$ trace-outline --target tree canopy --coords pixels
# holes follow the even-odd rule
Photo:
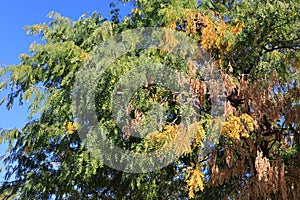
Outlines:
[[[176,1],[172,0],[123,0],[124,3],[133,3],[134,7],[127,17],[120,19],[117,8],[113,8],[109,21],[96,12],[89,16],[84,15],[76,22],[57,13],[50,13],[51,22],[25,27],[28,35],[43,37],[43,43],[29,45],[30,53],[20,55],[20,64],[6,67],[0,72],[2,77],[0,89],[10,89],[9,94],[0,102],[10,110],[17,100],[20,104],[29,101],[29,114],[27,124],[20,130],[3,130],[1,134],[1,142],[9,141],[9,147],[3,159],[6,167],[6,177],[0,188],[1,199],[189,199],[300,199],[300,77],[299,73],[300,63],[300,2],[295,0],[241,0],[203,1],[189,0]],[[224,88],[224,119],[218,140],[214,146],[207,154],[203,154],[202,150],[210,128],[213,93],[213,88],[207,88],[202,75],[194,71],[190,64],[173,54],[153,48],[128,52],[117,59],[109,66],[98,81],[96,97],[96,113],[99,126],[106,128],[110,140],[126,150],[146,152],[161,148],[177,138],[181,146],[174,150],[182,153],[169,165],[151,172],[139,173],[129,173],[106,166],[102,160],[92,156],[79,133],[84,124],[72,109],[74,88],[79,69],[91,58],[95,46],[122,32],[146,27],[164,28],[184,35],[194,41],[213,58],[213,63],[220,74]],[[154,62],[169,66],[173,69],[186,75],[188,86],[196,95],[199,105],[199,118],[186,133],[178,128],[181,122],[181,111],[182,107],[168,88],[148,84],[136,90],[130,102],[129,116],[137,123],[152,123],[148,116],[149,109],[154,103],[165,104],[168,114],[165,126],[143,138],[133,137],[131,131],[127,132],[119,128],[113,115],[111,99],[116,83],[142,61],[150,64]],[[137,38],[130,38],[134,44]]]

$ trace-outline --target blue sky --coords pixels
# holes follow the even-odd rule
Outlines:
[[[0,5],[0,66],[14,64],[18,64],[18,56],[22,53],[28,53],[30,43],[39,39],[27,35],[23,29],[24,26],[38,23],[49,22],[47,14],[52,11],[58,12],[62,15],[71,18],[72,20],[76,20],[84,13],[90,14],[94,11],[101,13],[105,18],[109,18],[109,13],[110,9],[109,5],[112,1],[116,2],[116,0],[40,0],[1,0]],[[6,129],[21,128],[26,122],[26,117],[27,105],[20,106],[16,103],[12,110],[8,111],[7,110],[4,105],[0,106],[0,128]],[[119,2],[117,5],[121,10],[121,16],[123,17],[130,12],[130,6],[123,7],[125,6]],[[2,155],[6,149],[6,145],[2,144],[0,147],[0,155]],[[6,95],[8,91],[0,92],[0,100]],[[4,174],[0,173],[0,183]]]

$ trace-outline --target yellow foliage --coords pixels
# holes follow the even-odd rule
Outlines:
[[[237,21],[235,25],[231,25],[223,20],[219,18],[214,17],[214,13],[207,13],[203,14],[193,9],[184,9],[179,11],[174,9],[168,9],[165,14],[168,22],[166,27],[170,29],[174,29],[178,26],[175,24],[179,23],[184,24],[186,34],[193,37],[194,39],[198,40],[203,48],[210,53],[217,52],[222,55],[226,54],[226,52],[230,51],[234,43],[234,38],[233,36],[238,34],[241,32],[244,25],[242,22]],[[167,41],[169,43],[174,40],[172,38]]]
[[[192,162],[192,167],[188,167],[185,169],[186,173],[186,181],[189,192],[188,194],[190,199],[195,197],[195,192],[202,191],[204,190],[204,186],[203,179],[204,181],[204,176],[201,170],[200,165],[198,162],[196,165],[193,163]],[[193,167],[194,165],[195,167],[195,168]]]
[[[189,35],[193,35],[193,37],[199,39],[202,47],[206,50],[211,53],[216,51],[217,49],[220,54],[224,54],[229,51],[234,43],[234,35],[240,34],[245,23],[236,20],[235,25],[231,25],[220,18],[222,17],[216,18],[214,13],[210,13],[208,12],[204,14],[196,10],[192,9],[185,9],[178,11],[174,9],[167,9],[169,10],[165,13],[168,20],[167,28],[172,29],[176,29],[176,23],[184,21],[186,34]],[[177,17],[180,16],[180,18]]]
[[[33,31],[37,31],[43,28],[44,26],[40,24],[34,24],[36,25],[32,25],[31,27]]]
[[[223,123],[222,132],[222,133],[232,139],[240,140],[240,136],[247,138],[249,137],[249,132],[251,132],[255,130],[257,126],[257,122],[249,115],[247,114],[243,114],[241,115],[243,116],[239,117],[232,115],[229,116],[228,121]]]
[[[239,22],[235,25],[237,26],[231,27],[230,32],[234,34],[240,34],[242,30],[243,26],[244,28],[244,23],[243,22]]]
[[[80,55],[80,59],[83,61],[88,59],[89,57],[88,53],[83,51]]]
[[[168,125],[166,126],[165,126],[162,132],[155,131],[147,136],[145,145],[148,149],[148,147],[166,149],[173,149],[176,155],[179,156],[183,154],[187,154],[192,152],[191,145],[191,135],[186,131],[182,129],[178,126],[172,126]]]
[[[78,128],[78,124],[75,122],[68,122],[66,126],[67,132],[69,134],[73,134],[75,130],[76,131]]]
[[[197,130],[195,137],[197,145],[198,144],[202,144],[202,140],[205,136],[206,133],[202,125],[200,125],[202,124],[198,125],[198,132]]]
[[[147,142],[153,143],[155,147],[163,146],[164,148],[170,142],[174,139],[177,132],[177,127],[172,126],[168,125],[164,127],[164,131],[160,132],[156,131],[150,134],[147,140]]]
[[[247,130],[251,132],[255,130],[256,129],[258,125],[257,123],[250,115],[246,114],[242,114],[241,118],[243,123],[246,125]]]
[[[245,23],[236,20],[234,25],[225,22],[219,14],[214,12],[209,12],[201,13],[197,10],[193,9],[179,8],[180,9],[167,8],[164,13],[167,21],[166,27],[170,29],[176,29],[178,23],[182,25],[185,29],[186,34],[193,37],[194,39],[198,40],[203,48],[210,53],[216,53],[221,55],[221,59],[229,51],[230,51],[235,41],[235,37],[233,36],[240,34]],[[216,17],[216,13],[218,17]]]
[[[134,8],[131,10],[131,14],[141,14],[142,10],[141,12],[141,9],[137,8]]]
[[[194,139],[194,141],[195,141],[193,145],[194,147],[198,146],[202,146],[202,141],[205,137],[206,133],[201,123],[197,122],[194,123],[189,126],[189,131],[188,129],[189,135],[193,135]]]
[[[174,130],[174,126],[173,126],[168,125],[164,127],[164,131],[165,130],[170,132]]]
[[[230,138],[239,140],[240,138],[240,133],[243,132],[243,124],[241,122],[240,118],[232,115],[230,115],[227,122],[224,122],[222,129],[222,134],[224,134],[228,136]]]
[[[240,33],[241,32],[244,25],[242,22],[238,22],[235,26],[232,26],[228,24],[221,20],[213,19],[212,17],[204,16],[203,17],[203,21],[205,25],[202,30],[201,33],[201,44],[203,48],[210,52],[211,52],[215,49],[219,49],[219,53],[223,54],[226,52],[230,51],[234,41],[230,40],[228,36],[232,35],[236,35]]]

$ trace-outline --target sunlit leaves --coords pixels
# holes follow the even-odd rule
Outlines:
[[[68,122],[66,125],[67,133],[69,134],[73,134],[75,130],[76,131],[78,128],[78,124],[75,122]]]
[[[226,52],[230,51],[235,41],[234,40],[234,36],[240,33],[244,25],[243,22],[237,22],[235,26],[229,25],[225,22],[221,20],[214,20],[211,18],[207,17],[203,17],[204,23],[204,27],[201,32],[201,44],[207,51],[212,52],[218,49],[220,54],[226,54]]]
[[[223,123],[222,133],[232,139],[240,140],[241,137],[247,138],[251,135],[249,134],[254,131],[257,127],[258,126],[257,123],[250,115],[246,114],[242,114],[242,115],[243,116],[239,117],[232,115],[228,117],[228,121]]]
[[[28,123],[20,130],[1,131],[0,141],[10,141],[9,153],[5,159],[8,169],[7,177],[14,177],[16,181],[7,182],[2,185],[1,191],[4,195],[12,193],[19,194],[20,199],[49,199],[54,196],[58,199],[68,198],[81,199],[184,199],[188,198],[235,199],[287,199],[287,196],[299,198],[299,130],[299,63],[299,14],[300,4],[297,0],[257,1],[244,0],[240,1],[199,1],[143,0],[133,0],[134,8],[122,23],[106,21],[99,14],[83,15],[75,22],[54,12],[50,13],[51,23],[26,26],[27,34],[43,36],[43,44],[33,43],[29,48],[30,53],[20,55],[20,65],[5,67],[1,72],[0,89],[11,88],[11,93],[2,100],[10,109],[17,99],[29,102],[30,113]],[[89,54],[96,45],[121,31],[138,27],[165,27],[182,32],[198,42],[215,59],[224,79],[227,98],[226,119],[223,123],[221,139],[209,149],[209,156],[202,157],[204,141],[208,134],[210,122],[206,112],[210,112],[211,100],[207,86],[193,70],[189,70],[185,62],[175,56],[159,49],[131,52],[125,55],[113,63],[99,82],[96,105],[99,122],[108,129],[110,140],[116,142],[121,148],[139,152],[150,152],[174,144],[174,152],[181,156],[170,165],[154,172],[142,174],[128,174],[108,168],[89,154],[79,137],[77,119],[71,111],[71,95],[76,73],[83,63],[90,58]],[[202,120],[190,125],[187,130],[180,129],[180,121],[170,117],[160,130],[148,133],[144,139],[136,138],[117,127],[117,123],[112,116],[111,95],[113,88],[121,77],[140,64],[139,59],[150,65],[157,62],[170,66],[187,74],[190,79],[190,86],[199,99],[201,109],[198,113]],[[134,122],[140,124],[152,122],[146,114],[155,103],[161,103],[169,93],[162,89],[155,93],[146,88],[136,91],[136,97],[131,100],[130,113]],[[179,116],[180,106],[169,97],[168,106],[174,116]],[[165,43],[178,44],[179,41],[167,35]],[[133,36],[132,45],[136,42]]]
[[[186,178],[187,187],[189,192],[188,193],[189,198],[193,198],[195,197],[195,193],[200,191],[200,192],[204,190],[204,176],[202,172],[201,167],[199,164],[200,163],[193,164],[195,163],[191,163],[191,166],[188,167],[184,170],[186,174],[185,176]]]

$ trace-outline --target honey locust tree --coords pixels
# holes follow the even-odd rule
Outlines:
[[[115,9],[113,21],[104,20],[97,12],[90,16],[83,16],[76,22],[57,14],[51,13],[52,21],[48,24],[37,24],[26,28],[28,34],[42,36],[44,43],[40,44],[33,43],[30,47],[30,53],[21,55],[19,65],[6,67],[2,72],[1,88],[12,89],[3,102],[9,110],[16,100],[20,102],[29,101],[29,114],[28,123],[20,130],[9,130],[2,133],[2,141],[9,141],[10,146],[4,159],[6,166],[6,179],[2,184],[0,191],[3,198],[38,199],[182,199],[190,198],[203,199],[300,199],[300,168],[299,135],[300,131],[299,76],[300,21],[298,12],[300,5],[297,0],[219,1],[210,1],[134,0],[134,10],[122,21],[117,20],[118,13]],[[195,40],[214,58],[214,63],[222,75],[226,96],[225,116],[219,140],[211,152],[203,157],[201,150],[209,125],[199,121],[194,132],[195,138],[187,143],[182,143],[188,150],[171,164],[164,168],[149,173],[131,174],[109,168],[90,154],[78,135],[79,123],[71,110],[72,94],[76,73],[89,56],[95,45],[122,31],[141,27],[163,27],[183,33]],[[110,139],[126,150],[148,151],[152,148],[159,148],[182,133],[178,131],[177,125],[181,121],[171,120],[163,130],[155,133],[149,138],[139,140],[120,130],[111,116],[110,98],[115,83],[127,71],[137,64],[136,58],[147,59],[174,66],[177,70],[185,72],[190,81],[190,86],[196,93],[201,103],[203,118],[209,119],[211,99],[210,91],[206,89],[201,76],[193,74],[187,63],[169,54],[151,48],[151,50],[131,52],[115,61],[99,82],[97,101],[97,116],[100,124],[108,128]],[[174,100],[167,95],[165,89],[155,85],[151,87],[146,86],[137,92],[141,100],[132,102],[131,118],[138,120],[147,114],[148,106],[166,99],[173,118],[180,117],[176,111],[180,109]]]

